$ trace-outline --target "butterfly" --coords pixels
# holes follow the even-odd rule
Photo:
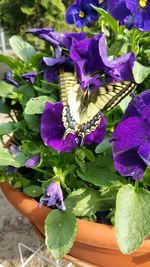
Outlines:
[[[66,130],[64,135],[64,139],[69,133],[76,134],[82,138],[82,139],[88,134],[95,130],[98,126],[100,124],[102,111],[109,110],[115,106],[132,91],[135,89],[136,85],[134,82],[127,81],[111,83],[99,88],[92,93],[88,90],[85,92],[82,91],[81,86],[78,82],[74,74],[70,72],[65,72],[61,71],[60,74],[61,98],[62,102],[64,106],[63,110],[62,117],[63,124]]]

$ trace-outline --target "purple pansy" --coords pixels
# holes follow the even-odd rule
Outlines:
[[[133,98],[126,111],[122,121],[118,125],[114,131],[111,139],[113,144],[113,154],[115,167],[120,174],[126,176],[131,176],[135,179],[141,179],[147,166],[150,166],[150,90],[142,92],[139,96]]]
[[[34,167],[40,163],[40,153],[38,153],[36,154],[30,158],[25,162],[25,167],[29,168],[33,168]]]
[[[23,79],[27,81],[26,82],[33,84],[34,84],[35,80],[36,75],[37,77],[37,72],[36,71],[32,71],[27,73],[26,73],[22,75]]]
[[[150,31],[150,0],[135,0],[129,1],[131,0],[126,0],[126,3],[127,7],[131,12],[134,18],[134,26],[140,30],[145,31]]]
[[[77,74],[78,78],[84,92],[88,86],[91,90],[99,88],[102,84],[100,80],[100,74],[105,74],[106,82],[111,82],[129,80],[133,80],[132,70],[135,59],[134,53],[129,53],[115,59],[111,60],[108,59],[107,52],[105,34],[94,35],[92,38],[86,38],[83,40],[77,42],[73,42],[70,51],[70,56],[75,64],[77,70]]]
[[[70,24],[74,24],[77,26],[75,27],[81,28],[85,26],[86,24],[91,23],[92,23],[98,20],[99,16],[98,12],[95,10],[94,9],[91,5],[98,7],[102,6],[100,5],[98,0],[76,0],[76,2],[70,6],[67,10],[66,15],[66,21]]]
[[[5,73],[3,79],[5,81],[10,84],[15,85],[13,86],[19,87],[19,83],[15,80],[12,78],[12,73],[13,72],[9,71]]]
[[[42,116],[41,123],[41,135],[46,145],[47,145],[53,148],[59,152],[70,152],[74,150],[79,144],[80,142],[80,138],[74,134],[70,133],[64,138],[65,130],[65,128],[63,124],[62,119],[63,104],[59,102],[55,104],[49,103],[51,102],[46,102],[45,109]],[[105,135],[106,131],[106,121],[103,115],[102,116],[101,121],[99,126],[93,131],[89,134],[87,134],[84,140],[83,144],[88,145],[92,144],[93,143],[100,143],[103,139]]]
[[[33,28],[35,29],[31,29],[25,32],[31,34],[32,34],[46,41],[52,45],[52,46],[57,47],[61,45],[63,41],[63,34],[59,33],[60,32],[55,32],[54,29],[50,28]]]
[[[131,0],[133,1],[127,0],[113,0],[115,1],[108,0],[108,9],[112,16],[116,19],[125,24],[127,28],[131,28],[129,27],[134,26],[140,30],[145,31],[150,31],[150,1],[148,0]]]
[[[63,199],[63,195],[60,184],[58,181],[52,181],[49,185],[45,193],[45,197],[40,201],[39,206],[40,207],[44,204],[48,207],[54,206],[59,207],[57,208],[61,211],[65,211],[66,209]]]

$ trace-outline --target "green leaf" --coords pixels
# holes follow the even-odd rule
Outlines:
[[[33,86],[28,85],[25,85],[21,86],[15,90],[17,93],[22,95],[22,97],[21,101],[23,106],[25,106],[28,101],[32,98],[34,97],[34,91],[32,87]]]
[[[115,225],[118,244],[122,253],[127,254],[131,253],[139,247],[143,242],[145,237],[150,234],[150,192],[143,188],[138,188],[137,190],[130,184],[129,184],[122,187],[118,192],[116,202]]]
[[[19,167],[23,167],[25,165],[26,159],[25,155],[21,152],[20,153],[16,153],[18,154],[13,158],[19,163]]]
[[[135,61],[133,68],[133,73],[135,81],[135,82],[139,84],[143,82],[147,77],[150,73],[150,67],[146,67],[140,64],[139,62]]]
[[[65,205],[67,209],[71,210],[74,214],[76,216],[90,216],[96,213],[100,208],[101,196],[99,192],[91,188],[86,188],[88,189],[82,188],[79,189],[74,191],[70,194],[68,196],[65,201]]]
[[[110,138],[106,138],[103,142],[96,147],[95,151],[97,154],[102,153],[111,147],[111,143],[109,141]]]
[[[9,84],[4,81],[0,81],[0,97],[6,98],[7,97],[11,94],[12,94],[15,88],[14,85]]]
[[[129,104],[131,100],[132,99],[130,95],[126,96],[119,104],[119,105],[123,112],[125,111]]]
[[[1,123],[0,126],[0,136],[5,135],[6,135],[15,131],[19,128],[19,124],[17,123],[11,122],[7,122],[9,123]]]
[[[33,197],[38,197],[42,195],[43,193],[43,189],[39,186],[35,185],[31,185],[23,188],[23,192],[28,196]]]
[[[147,166],[147,167],[142,178],[142,180],[143,184],[147,186],[147,185],[150,186],[150,166]]]
[[[8,165],[16,167],[20,167],[20,165],[19,161],[15,160],[7,148],[0,148],[0,166],[8,166]]]
[[[41,114],[43,112],[45,105],[46,101],[49,101],[53,103],[53,99],[49,98],[51,97],[45,96],[38,96],[40,97],[33,98],[28,101],[25,108],[25,114],[31,115],[32,114]]]
[[[24,118],[29,128],[30,129],[35,132],[38,132],[39,134],[40,127],[40,123],[38,115],[29,115],[23,114],[24,116]]]
[[[0,62],[3,62],[4,63],[13,69],[13,68],[17,67],[17,60],[16,60],[11,57],[1,54],[0,55]]]
[[[46,244],[48,250],[52,255],[55,259],[59,259],[69,252],[74,242],[77,229],[77,225],[76,218],[73,214],[73,213],[69,211],[61,212],[58,210],[53,210],[53,211],[49,213],[46,219],[45,224]]]
[[[0,101],[0,113],[8,114],[9,112],[9,108],[5,105],[3,101]]]
[[[103,9],[96,7],[92,5],[92,6],[100,15],[104,17],[111,29],[114,31],[115,35],[117,35],[117,30],[118,32],[119,25],[118,21],[117,21],[107,12]]]
[[[9,41],[10,45],[13,50],[18,57],[22,60],[26,62],[27,61],[36,53],[36,51],[32,45],[31,45],[27,42],[23,40],[20,36],[15,35],[13,36],[9,39]]]
[[[95,185],[98,186],[111,186],[116,179],[117,175],[114,173],[113,173],[111,169],[99,166],[95,163],[91,162],[85,165],[85,172],[83,169],[82,171],[80,170],[77,171],[78,176],[85,181]]]

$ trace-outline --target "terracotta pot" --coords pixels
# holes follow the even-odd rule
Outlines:
[[[116,243],[115,235],[115,231],[113,227],[101,224],[99,224],[78,219],[78,229],[75,243],[69,253],[69,255],[84,261],[98,266],[105,267],[133,267],[137,266],[142,267],[150,267],[150,239],[146,239],[141,247],[135,252],[129,255],[123,255],[119,250]],[[31,221],[40,232],[40,233],[44,235],[44,222],[47,215],[51,210],[46,207],[39,208],[37,205],[37,202],[33,199],[24,195],[24,194],[13,189],[6,183],[2,183],[1,187],[6,197],[13,206]]]

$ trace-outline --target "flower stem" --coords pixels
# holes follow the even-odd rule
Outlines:
[[[32,168],[36,171],[40,172],[44,174],[50,175],[49,172],[46,171],[37,167]]]

